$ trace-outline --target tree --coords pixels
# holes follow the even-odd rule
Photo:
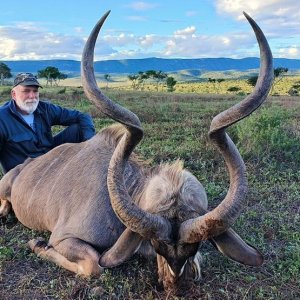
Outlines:
[[[273,84],[271,90],[271,94],[273,94],[273,90],[275,85],[283,79],[284,75],[284,74],[288,72],[288,68],[280,67],[278,67],[274,69],[274,79]]]
[[[215,91],[217,91],[215,92],[219,91],[219,84],[224,81],[226,80],[224,79],[218,79],[208,78],[208,82],[212,83]],[[218,86],[215,84],[218,83]]]
[[[139,75],[135,74],[133,75],[128,75],[128,79],[133,82],[132,83],[131,85],[134,90],[136,90],[138,87],[138,81]]]
[[[49,66],[44,69],[38,71],[38,77],[40,78],[44,78],[46,79],[46,83],[47,87],[50,83],[50,86],[56,85],[57,87],[61,79],[62,80],[63,80],[67,78],[67,75],[60,72],[58,68],[50,66]]]
[[[139,89],[144,90],[144,86],[145,80],[147,80],[149,77],[150,76],[146,73],[141,71],[139,72],[138,73],[138,88],[141,88]]]
[[[64,80],[68,77],[67,74],[61,73],[59,74],[57,80],[59,85],[60,80]]]
[[[166,80],[167,87],[167,91],[170,92],[172,92],[176,89],[174,88],[177,82],[173,77],[169,76],[168,76]]]
[[[254,87],[256,84],[258,77],[258,75],[253,75],[255,76],[252,76],[247,79],[247,83],[252,86]]]
[[[165,81],[163,80],[167,80],[168,78],[167,74],[161,71],[159,71],[155,74],[154,78],[156,81],[157,86],[157,90],[158,92],[159,83]],[[176,85],[176,82],[175,83]]]
[[[152,78],[156,83],[156,90],[158,91],[159,86],[160,82],[164,81],[167,77],[167,76],[168,75],[160,70],[161,71],[149,70],[145,72],[149,80],[149,78]]]
[[[132,80],[132,85],[131,83],[132,88],[136,90],[139,89],[143,90],[144,86],[144,81],[150,77],[145,73],[141,71],[137,73],[139,74],[129,75],[128,74],[128,78],[131,82]]]
[[[280,67],[274,69],[274,74],[275,78],[280,78],[280,80],[282,79],[283,75],[283,74],[288,72],[288,68]]]
[[[12,77],[11,70],[5,63],[1,62],[0,65],[0,81],[2,86],[4,83],[4,79],[9,78],[11,78]]]
[[[111,77],[111,75],[110,74],[106,74],[105,73],[104,78],[106,81],[106,88],[108,88],[108,82],[110,81]]]
[[[135,89],[139,89],[143,90],[144,88],[145,81],[151,79],[155,81],[156,86],[156,90],[158,90],[160,82],[161,82],[167,79],[167,74],[161,71],[150,70],[143,72],[141,71],[134,75],[128,75],[129,80],[132,81],[132,87]]]
[[[284,74],[288,72],[288,68],[280,67],[273,69],[274,75],[274,79],[273,84],[271,90],[271,95],[273,92],[274,86],[280,81],[283,79]],[[251,86],[255,86],[256,82],[258,78],[258,75],[255,75],[247,79],[247,83],[251,85]]]

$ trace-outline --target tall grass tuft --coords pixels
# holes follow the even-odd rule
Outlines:
[[[291,159],[299,161],[300,163],[300,140],[298,136],[285,125],[290,122],[289,121],[291,115],[289,111],[282,107],[276,106],[263,107],[256,113],[239,123],[233,129],[233,134],[236,136],[239,150],[244,157],[254,156],[258,157],[263,156],[270,156],[274,158],[287,160]],[[297,152],[295,148],[299,148]]]

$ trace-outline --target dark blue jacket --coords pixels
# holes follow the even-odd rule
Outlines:
[[[95,133],[94,125],[90,116],[75,110],[68,109],[43,101],[39,101],[38,107],[34,113],[36,131],[35,131],[28,125],[17,111],[14,100],[11,100],[0,107],[0,162],[5,173],[17,165],[24,162],[29,157],[37,157],[49,151],[54,147],[53,141],[53,137],[50,126],[57,125],[69,126],[76,123],[80,128],[83,141],[91,138]]]

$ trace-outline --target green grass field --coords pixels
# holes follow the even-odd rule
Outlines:
[[[300,97],[277,96],[268,98],[265,104],[250,117],[232,126],[228,131],[235,142],[244,158],[247,167],[249,186],[246,205],[234,228],[245,240],[259,249],[265,257],[265,263],[260,267],[247,267],[236,263],[222,256],[208,243],[200,244],[203,257],[203,278],[187,299],[231,300],[274,299],[300,299],[300,186]],[[146,135],[136,151],[142,158],[149,159],[151,164],[182,159],[185,165],[203,184],[208,194],[210,209],[215,206],[225,197],[228,186],[228,175],[222,158],[210,144],[207,135],[210,123],[214,115],[244,98],[237,95],[229,95],[189,93],[162,93],[127,91],[108,88],[107,93],[111,98],[135,112],[141,119]],[[157,284],[156,263],[137,256],[122,266],[108,270],[99,278],[83,279],[38,257],[29,250],[26,244],[28,240],[38,236],[48,237],[48,233],[42,233],[30,230],[21,225],[13,216],[1,220],[0,233],[0,299],[169,299],[180,299],[170,295],[166,295]],[[102,116],[86,99],[81,88],[57,88],[41,90],[41,96],[61,105],[78,109],[89,113],[93,116],[97,131],[112,122]],[[9,98],[8,89],[1,89],[1,101]]]

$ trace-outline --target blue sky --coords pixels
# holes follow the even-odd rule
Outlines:
[[[105,11],[112,10],[102,30],[96,48],[95,60],[155,57],[170,58],[188,58],[223,57],[240,58],[259,55],[253,32],[242,14],[243,10],[252,16],[263,30],[269,41],[274,57],[296,58],[300,60],[300,0],[198,0],[176,1],[166,0],[162,1],[100,0],[67,0],[35,1],[14,0],[1,2],[0,19],[0,60],[71,59],[80,60],[82,51],[86,38],[94,25]]]

